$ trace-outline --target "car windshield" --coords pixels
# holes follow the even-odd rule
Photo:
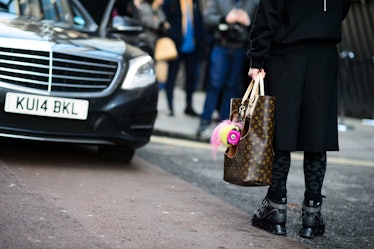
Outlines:
[[[70,5],[68,0],[0,0],[0,11],[11,13],[23,18],[34,20],[47,20],[52,21],[56,23],[63,23],[69,25],[78,24],[83,25],[81,23],[77,23],[78,18],[82,23],[83,19],[77,12],[77,10],[73,10]]]

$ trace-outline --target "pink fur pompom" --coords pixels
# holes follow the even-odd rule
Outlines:
[[[216,159],[216,157],[219,146],[224,145],[229,148],[231,145],[228,141],[228,134],[229,136],[231,130],[236,129],[242,130],[243,128],[243,124],[238,122],[236,122],[229,120],[225,120],[221,122],[217,125],[217,126],[213,131],[210,140],[213,158]]]

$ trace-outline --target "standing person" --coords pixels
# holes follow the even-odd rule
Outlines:
[[[214,111],[216,110],[217,104],[219,104],[219,117],[221,121],[229,117],[230,105],[230,99],[238,96],[241,83],[241,77],[244,64],[249,37],[248,37],[251,21],[253,18],[258,4],[258,0],[211,0],[208,5],[204,13],[204,22],[207,28],[213,31],[213,46],[210,54],[209,71],[209,78],[206,90],[206,97],[203,112],[200,119],[200,123],[196,136],[200,136],[202,132],[208,128]],[[221,99],[221,103],[217,102]]]
[[[322,196],[321,191],[326,169],[326,151],[338,151],[337,112],[337,69],[338,61],[336,44],[341,41],[341,24],[349,9],[350,0],[261,0],[250,37],[252,46],[248,53],[251,59],[251,64],[248,75],[254,79],[259,72],[266,72],[265,82],[269,88],[269,94],[276,97],[275,128],[274,148],[275,156],[272,181],[261,208],[252,216],[252,224],[275,234],[286,234],[287,205],[287,192],[286,185],[290,164],[290,151],[304,151],[304,157],[303,163],[305,186],[304,199],[302,203],[302,226],[298,235],[308,238],[323,234],[325,230],[325,224],[321,214]]]
[[[199,53],[204,35],[202,16],[199,3],[199,0],[164,0],[163,9],[171,28],[167,31],[167,35],[175,42],[179,54],[176,60],[169,61],[168,77],[166,82],[165,87],[170,114],[172,117],[174,114],[173,97],[175,83],[179,69],[180,63],[183,62],[185,69],[185,80],[184,84],[186,95],[186,103],[185,114],[192,116],[199,116],[193,108],[193,94],[197,87],[198,80],[197,78],[199,62]]]
[[[138,8],[139,18],[141,24],[147,34],[152,50],[151,56],[153,56],[155,47],[156,41],[159,37],[166,33],[166,31],[170,28],[170,24],[167,22],[166,17],[161,7],[164,1],[165,0],[142,0]]]

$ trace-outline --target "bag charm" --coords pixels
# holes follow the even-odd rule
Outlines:
[[[240,140],[241,131],[243,128],[243,124],[239,122],[228,120],[224,120],[214,129],[211,137],[210,142],[211,145],[213,158],[216,159],[216,156],[219,146],[223,145],[224,146],[229,147],[238,145]]]

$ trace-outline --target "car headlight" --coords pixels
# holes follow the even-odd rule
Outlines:
[[[153,59],[148,55],[143,56],[137,57],[129,61],[129,69],[127,73],[126,77],[122,85],[122,89],[128,90],[136,88],[143,87],[147,86],[156,82],[156,78]]]

